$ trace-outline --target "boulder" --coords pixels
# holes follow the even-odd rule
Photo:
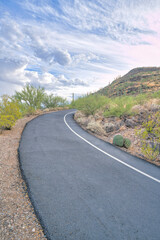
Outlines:
[[[106,132],[107,133],[119,130],[122,125],[123,127],[124,123],[123,121],[112,121],[114,122],[109,122],[104,124],[104,128]]]
[[[115,124],[111,123],[106,123],[104,127],[105,127],[105,129],[106,133],[113,132],[115,129]]]
[[[131,110],[133,112],[139,114],[145,112],[145,110],[144,106],[140,105],[134,105]]]
[[[74,115],[74,119],[77,120],[78,118],[82,118],[85,117],[85,114],[80,111],[77,111]]]
[[[160,110],[160,105],[156,104],[152,104],[149,106],[149,110],[155,112]]]
[[[131,119],[126,119],[125,123],[126,127],[133,128],[137,125],[136,122]]]
[[[87,117],[85,116],[86,115],[81,112],[81,111],[77,111],[74,115],[74,120],[75,118],[76,122],[82,126],[86,127],[89,121]]]
[[[99,123],[95,122],[89,122],[86,128],[88,130],[98,135],[103,135],[104,133],[104,131],[102,127]]]
[[[77,117],[76,122],[82,126],[86,127],[88,123],[88,121],[87,117],[80,117],[82,118],[78,118]]]

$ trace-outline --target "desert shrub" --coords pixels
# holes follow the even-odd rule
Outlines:
[[[128,149],[130,147],[131,143],[130,139],[126,138],[124,138],[124,147]]]
[[[157,91],[154,93],[152,93],[152,97],[155,98],[159,98],[160,100],[160,90],[158,91]]]
[[[138,94],[137,97],[136,95],[134,100],[136,104],[140,104],[141,105],[145,103],[148,99],[148,93],[143,93],[145,94]]]
[[[33,115],[36,111],[34,107],[30,106],[22,106],[24,107],[24,111],[22,112],[23,114],[23,116],[28,115]]]
[[[107,98],[105,96],[95,95],[90,95],[83,97],[76,100],[77,101],[72,102],[71,107],[74,108],[75,108],[82,111],[83,113],[84,111],[84,114],[88,116],[89,115],[94,115],[95,112],[107,103]]]
[[[13,116],[15,119],[16,120],[20,118],[21,116],[21,114],[18,103],[11,98],[7,95],[3,95],[2,98],[1,102],[0,103],[0,115],[2,115]]]
[[[141,150],[144,155],[149,159],[153,161],[155,161],[159,154],[160,135],[160,114],[158,111],[157,113],[151,116],[148,116],[148,117],[142,126],[143,128],[139,130],[136,130],[136,134],[138,135],[141,140]]]
[[[122,135],[118,135],[114,136],[113,140],[113,144],[119,146],[119,147],[123,147],[124,141],[124,139]]]
[[[131,109],[135,103],[134,98],[131,96],[124,96],[122,97],[117,97],[113,99],[113,98],[109,101],[108,108],[104,113],[105,118],[106,117],[110,117],[113,116],[120,117],[124,115],[130,115],[132,114]]]
[[[9,115],[0,115],[0,129],[11,129],[14,124],[15,124],[16,120],[14,117],[15,116]]]
[[[59,96],[55,96],[52,94],[49,95],[45,94],[43,101],[43,107],[48,108],[52,108],[61,106],[62,107],[66,106],[68,103],[66,99]]]
[[[42,103],[45,96],[45,89],[40,87],[37,88],[31,85],[27,84],[20,93],[16,91],[14,97],[21,105],[24,104],[24,106],[29,107],[30,107],[36,110],[36,109],[40,109],[42,107]]]
[[[121,117],[125,115],[134,115],[135,113],[136,112],[132,112],[132,107],[135,105],[142,105],[152,98],[160,98],[160,91],[158,91],[154,93],[147,93],[139,94],[135,96],[122,96],[113,98],[108,98],[104,96],[93,94],[95,95],[90,95],[82,97],[75,101],[71,103],[70,108],[75,108],[82,111],[87,115],[93,115],[99,108],[104,109],[104,117],[110,117],[114,116],[117,117]]]

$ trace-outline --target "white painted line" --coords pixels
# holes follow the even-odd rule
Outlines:
[[[142,171],[141,171],[134,167],[130,165],[115,157],[104,151],[96,146],[90,142],[88,141],[73,130],[69,125],[66,120],[66,116],[70,114],[75,113],[75,111],[73,112],[67,113],[64,117],[64,122],[71,131],[80,138],[88,144],[90,145],[104,154],[110,157],[120,163],[137,172],[159,183],[160,183],[160,180],[149,175]]]

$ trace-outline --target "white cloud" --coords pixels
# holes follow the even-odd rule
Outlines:
[[[40,84],[48,89],[68,95],[74,90],[77,94],[105,86],[108,82],[113,80],[116,75],[122,74],[134,67],[141,66],[158,66],[160,61],[160,20],[159,16],[160,6],[160,0],[151,1],[147,0],[108,0],[110,1],[102,0],[92,1],[80,0],[70,1],[60,0],[59,3],[60,12],[56,7],[51,0],[40,1],[37,5],[35,1],[22,1],[24,2],[14,1],[22,7],[22,15],[12,15],[12,13],[2,14],[0,21],[0,82],[11,83],[21,86],[26,82],[30,82],[34,84]]]
[[[12,59],[0,59],[0,81],[3,82],[9,82],[7,83],[22,85],[28,81],[24,73],[25,73],[25,69],[27,65],[27,63],[23,61],[19,61]]]
[[[69,53],[67,52],[69,51],[55,50],[53,54],[53,58],[54,62],[60,63],[59,64],[64,66],[70,64],[71,62],[71,57]]]
[[[43,48],[42,46],[41,48],[39,47],[34,46],[34,49],[33,47],[35,54],[35,56],[46,62],[46,60],[48,64],[52,64],[57,63],[63,66],[67,65],[71,63],[71,57],[67,50],[55,49],[48,49],[45,47]]]
[[[93,60],[99,60],[99,57],[96,55],[92,53],[83,53],[79,54],[75,54],[72,59],[73,59],[73,64],[85,63],[89,62]]]
[[[48,1],[46,0],[44,5],[44,2],[40,0],[38,2],[38,4],[35,3],[28,0],[26,0],[24,1],[19,3],[20,5],[35,16],[34,14],[38,15],[40,17],[50,15],[58,16],[58,15],[57,11],[53,8],[47,3]]]

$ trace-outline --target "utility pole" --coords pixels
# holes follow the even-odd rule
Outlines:
[[[72,93],[72,102],[74,102],[74,93]]]

